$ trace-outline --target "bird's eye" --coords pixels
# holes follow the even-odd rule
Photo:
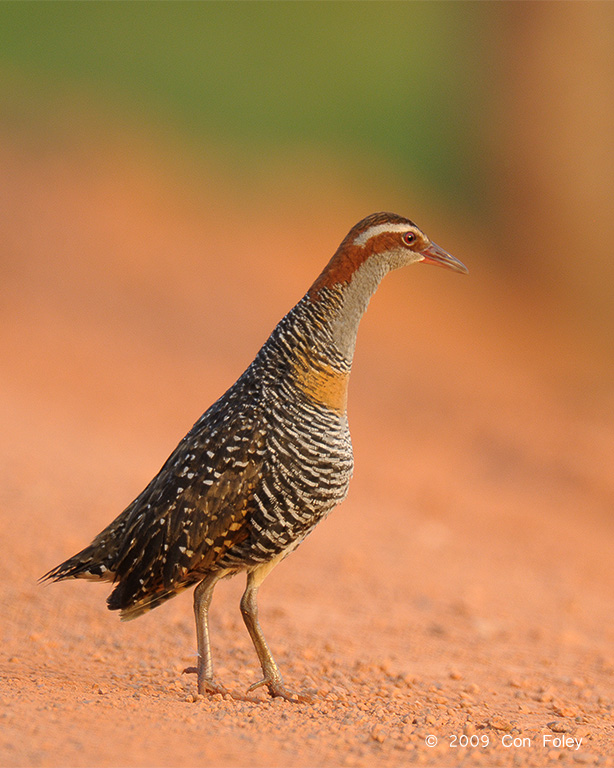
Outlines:
[[[406,232],[402,237],[403,242],[407,245],[411,245],[416,241],[416,237],[415,233],[410,231],[411,232]]]

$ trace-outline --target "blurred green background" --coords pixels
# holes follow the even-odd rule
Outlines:
[[[307,144],[358,158],[372,153],[386,162],[385,172],[400,183],[408,171],[478,214],[488,200],[486,179],[490,165],[480,151],[480,125],[474,118],[488,108],[488,94],[495,84],[485,75],[492,60],[490,31],[500,15],[460,3],[337,3],[235,2],[55,3],[6,3],[1,6],[0,57],[6,72],[19,71],[34,96],[41,87],[47,96],[71,87],[94,95],[108,105],[172,127],[192,137],[232,141],[242,156],[256,158],[279,148]]]
[[[3,2],[0,6],[0,68],[4,132],[70,142],[70,124],[86,113],[100,126],[126,120],[184,144],[196,160],[212,155],[256,192],[269,170],[283,191],[282,175],[300,192],[300,181],[292,182],[306,166],[314,175],[351,168],[358,187],[396,190],[394,200],[410,202],[419,194],[453,215],[483,243],[476,256],[512,283],[530,288],[538,301],[552,299],[554,310],[583,320],[589,336],[608,339],[613,329],[614,219],[614,3],[338,2],[142,2]]]

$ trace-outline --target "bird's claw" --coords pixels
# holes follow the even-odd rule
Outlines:
[[[230,693],[225,687],[210,678],[198,678],[198,693],[202,695],[211,695],[218,694],[225,695]],[[188,667],[183,670],[183,674],[198,674],[198,667]]]
[[[253,684],[247,690],[247,694],[261,687],[266,686],[270,694],[274,698],[280,698],[293,703],[309,703],[313,700],[309,696],[297,693],[285,687],[281,679],[277,678],[265,678]]]
[[[274,698],[280,698],[293,703],[312,703],[312,698],[305,694],[299,694],[285,687],[280,678],[265,678],[249,686],[246,692],[248,694],[261,687],[266,686],[270,694]],[[242,699],[242,697],[231,694],[225,687],[209,678],[198,679],[198,693],[202,695],[213,695],[215,694],[230,695],[234,698]],[[198,667],[188,667],[183,670],[183,674],[198,674]],[[254,699],[246,698],[245,701],[257,701]]]

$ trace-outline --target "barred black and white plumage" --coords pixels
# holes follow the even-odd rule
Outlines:
[[[370,298],[383,276],[391,269],[420,260],[467,272],[462,264],[432,243],[412,222],[394,214],[383,213],[371,215],[353,228],[310,290],[280,322],[247,370],[198,420],[142,493],[83,550],[45,575],[43,579],[89,578],[112,581],[116,586],[108,599],[108,608],[121,611],[122,619],[132,619],[196,583],[195,603],[199,657],[198,686],[200,694],[221,689],[213,680],[207,614],[213,588],[219,578],[247,570],[249,582],[240,607],[263,668],[264,680],[271,694],[296,699],[284,686],[257,620],[256,591],[271,568],[291,551],[346,495],[354,466],[346,409],[347,389],[358,325]]]

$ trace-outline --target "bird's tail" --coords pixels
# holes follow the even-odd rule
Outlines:
[[[189,581],[180,587],[172,586],[165,587],[162,583],[155,591],[142,592],[137,585],[132,584],[133,579],[128,577],[117,581],[115,588],[107,600],[108,610],[119,610],[121,621],[129,621],[151,610],[199,580],[198,578]],[[75,578],[99,581],[115,581],[116,577],[110,562],[106,563],[100,559],[100,552],[96,553],[96,548],[91,545],[51,570],[40,578],[38,582],[55,581]]]
[[[157,589],[138,596],[131,594],[128,582],[119,582],[107,600],[108,610],[120,610],[120,621],[130,621],[155,608],[159,605],[201,580],[196,577],[183,584],[166,587],[162,585]]]
[[[47,580],[56,581],[72,578],[78,578],[102,581],[112,581],[115,577],[109,563],[99,557],[95,556],[95,548],[90,545],[77,554],[49,571],[40,578],[39,582],[49,581]]]

